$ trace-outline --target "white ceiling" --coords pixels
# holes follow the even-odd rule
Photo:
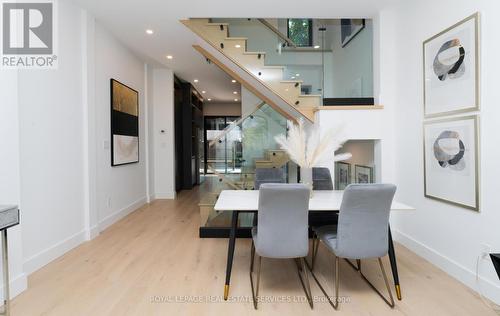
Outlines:
[[[71,0],[76,4],[85,9],[95,16],[97,21],[107,28],[120,40],[144,60],[158,66],[162,65],[174,70],[179,77],[194,84],[198,91],[206,90],[205,98],[212,98],[213,102],[234,102],[234,97],[233,91],[238,90],[238,100],[240,86],[231,82],[231,78],[221,71],[214,65],[209,65],[201,55],[191,47],[199,39],[178,20],[193,17],[260,17],[264,18],[297,17],[320,18],[363,17],[373,17],[377,15],[379,10],[400,0],[341,0],[331,1],[311,0],[307,1],[297,0],[276,1],[262,0],[182,0],[178,1],[154,0]],[[148,36],[145,32],[146,28],[154,30],[154,34]],[[174,59],[168,60],[165,55],[172,55]],[[193,83],[193,79],[198,79],[199,83]]]

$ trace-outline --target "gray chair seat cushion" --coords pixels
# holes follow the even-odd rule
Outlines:
[[[336,246],[337,242],[337,225],[324,225],[326,226],[314,227],[313,226],[313,230],[317,236],[320,241],[331,251],[335,253]]]

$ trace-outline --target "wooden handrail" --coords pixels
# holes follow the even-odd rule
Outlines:
[[[263,24],[282,39],[283,40],[290,46],[297,48],[297,45],[289,38],[280,32],[275,26],[270,23],[265,19],[261,18],[257,19],[259,21]]]
[[[281,115],[290,120],[296,122],[299,120],[279,107],[280,106],[271,99],[261,92],[236,72],[228,67],[208,51],[199,45],[193,45],[193,48],[203,55],[204,57],[209,59],[214,64],[218,66],[222,70],[239,82],[244,87],[265,102]],[[273,90],[267,83],[260,81],[261,84],[272,92],[290,106],[291,110],[295,111],[306,119],[312,123],[314,123],[314,118],[310,118],[289,102],[283,98],[280,94]],[[226,54],[211,42],[206,42],[223,55],[230,60],[242,70],[251,76],[259,80],[258,78],[242,65]],[[203,38],[203,37],[194,27],[192,30]],[[188,27],[191,27],[187,24]]]

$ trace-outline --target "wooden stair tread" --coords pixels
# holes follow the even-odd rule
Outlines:
[[[313,94],[304,95],[300,94],[302,95],[299,95],[299,97],[321,97],[321,95],[311,95]]]
[[[245,51],[247,52],[243,52],[242,54],[247,55],[260,55],[258,54],[262,55],[264,55],[267,53],[265,52],[251,52]]]
[[[216,23],[210,22],[205,24],[208,26],[218,26],[222,25],[225,26],[229,26],[229,23]]]
[[[303,83],[303,80],[281,80],[280,83]]]
[[[225,40],[243,40],[245,41],[249,39],[246,37],[226,37]]]
[[[268,69],[285,69],[285,67],[283,66],[277,66],[267,65],[261,68]]]

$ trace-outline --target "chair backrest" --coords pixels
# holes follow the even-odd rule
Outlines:
[[[310,193],[308,188],[302,184],[264,184],[260,187],[259,194],[259,208],[258,213],[257,236],[255,244],[256,250],[258,254],[264,257],[275,258],[297,258],[307,256],[308,250],[308,215],[309,199]]]
[[[394,195],[396,190],[396,186],[391,184],[351,184],[345,189],[339,215],[337,234],[336,255],[343,258],[359,259],[381,257],[387,254],[388,250],[388,230],[390,211]]]
[[[322,167],[313,167],[312,173],[313,175],[313,189],[316,190],[333,190],[333,184],[330,171],[328,168]]]
[[[255,190],[258,190],[262,184],[267,183],[285,183],[285,181],[284,172],[282,168],[256,168],[255,171],[255,175],[254,186]]]

